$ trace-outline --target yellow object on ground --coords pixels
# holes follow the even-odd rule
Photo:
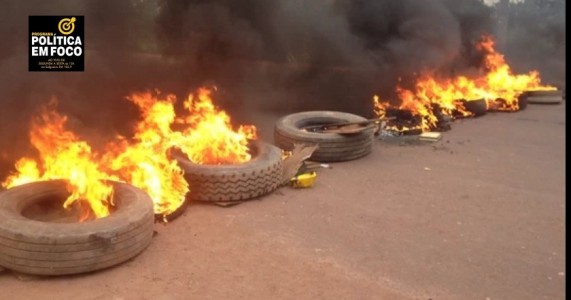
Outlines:
[[[306,173],[305,173],[298,175],[294,177],[289,181],[291,181],[294,188],[308,188],[313,186],[315,182],[317,175],[318,174],[314,171]]]

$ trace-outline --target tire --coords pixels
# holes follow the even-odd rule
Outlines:
[[[488,111],[494,112],[511,113],[512,113],[524,110],[527,108],[528,102],[527,98],[520,95],[514,100],[517,101],[517,110],[515,106],[516,105],[507,105],[508,101],[504,99],[500,98],[496,98],[496,99],[488,103],[489,104]]]
[[[234,202],[247,200],[259,197],[269,193],[278,188],[282,184],[283,169],[283,165],[281,157],[281,150],[271,144],[260,143],[253,146],[254,158],[250,161],[246,163],[237,165],[202,165],[196,164],[179,154],[173,155],[185,173],[184,175],[190,186],[190,200],[209,202]]]
[[[57,197],[64,200],[67,195],[65,182],[57,180],[31,183],[0,192],[0,265],[8,269],[27,274],[40,275],[64,275],[90,272],[110,267],[130,259],[142,252],[150,243],[153,235],[154,216],[152,200],[146,193],[130,185],[114,182],[114,195],[115,211],[108,217],[81,223],[52,223],[33,220],[23,216],[22,212],[28,207],[43,201],[48,197]]]
[[[361,122],[367,120],[362,117],[348,113],[329,111],[311,111],[292,114],[284,117],[278,120],[275,126],[274,135],[276,145],[285,150],[292,150],[295,143],[317,144],[319,148],[311,156],[310,160],[320,162],[337,162],[353,160],[363,157],[369,154],[372,150],[374,139],[374,128],[370,127],[358,133],[349,135],[343,135],[332,133],[325,133],[309,132],[302,129],[307,126],[348,122]]]
[[[474,117],[479,117],[485,115],[487,112],[487,103],[485,99],[480,99],[476,100],[464,101],[463,104],[466,109],[467,110],[472,113]]]
[[[155,222],[159,222],[166,223],[174,221],[176,219],[185,213],[188,205],[187,200],[188,199],[185,199],[181,206],[180,206],[174,211],[166,216],[161,214],[155,214]]]
[[[519,96],[517,100],[518,100],[518,103],[519,111],[525,110],[527,107],[529,102],[527,97],[523,97]]]
[[[563,92],[560,90],[556,90],[554,91],[528,91],[523,93],[520,98],[526,99],[528,103],[533,104],[560,104],[563,100]]]

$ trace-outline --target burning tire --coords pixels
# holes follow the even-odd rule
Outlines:
[[[152,201],[146,193],[132,186],[121,183],[114,183],[114,195],[115,211],[108,217],[81,223],[53,223],[34,220],[25,216],[26,209],[54,199],[65,199],[68,195],[64,181],[46,181],[31,183],[0,192],[0,265],[8,269],[27,274],[42,275],[61,275],[83,273],[107,268],[132,258],[141,252],[150,244],[153,234],[154,214]]]
[[[336,162],[353,160],[368,155],[372,150],[374,139],[374,127],[370,126],[362,131],[354,134],[343,135],[335,133],[326,133],[312,132],[304,130],[305,127],[316,125],[323,125],[339,123],[345,123],[362,122],[367,121],[365,118],[348,113],[328,111],[311,111],[292,114],[284,117],[277,121],[274,133],[275,143],[283,149],[288,150],[293,149],[295,143],[317,144],[319,147],[313,154],[310,159],[314,161],[323,162]]]
[[[526,99],[527,102],[531,104],[560,104],[563,100],[563,92],[559,90],[554,91],[528,91],[523,93],[520,98]]]
[[[190,199],[193,200],[209,202],[234,202],[246,200],[262,196],[271,192],[278,188],[282,184],[283,168],[281,154],[281,150],[274,146],[263,143],[253,146],[253,159],[246,163],[234,165],[202,165],[196,164],[178,154],[174,156],[185,173],[185,177],[189,183],[190,187]]]
[[[488,109],[487,104],[485,99],[479,99],[477,100],[463,101],[463,104],[466,109],[470,112],[474,114],[474,117],[478,117],[482,116],[486,114]]]

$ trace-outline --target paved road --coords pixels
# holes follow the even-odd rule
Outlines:
[[[334,169],[320,171],[317,184],[313,189],[304,190],[282,189],[263,199],[228,208],[192,204],[183,216],[166,226],[157,225],[158,234],[149,249],[135,259],[117,267],[93,274],[52,279],[18,278],[8,272],[0,275],[0,298],[5,299],[422,299],[564,299],[565,265],[565,173],[565,105],[554,106],[531,106],[525,111],[512,114],[494,114],[478,119],[455,123],[453,129],[439,143],[422,145],[400,145],[378,141],[372,155],[354,162],[335,164]],[[270,116],[261,126],[266,137],[271,136],[271,125],[276,119]]]

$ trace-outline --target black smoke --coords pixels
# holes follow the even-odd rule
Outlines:
[[[363,114],[370,113],[370,97],[375,91],[390,96],[398,80],[409,79],[419,72],[427,70],[437,72],[450,73],[477,66],[479,62],[474,62],[473,43],[481,34],[493,32],[492,9],[478,0],[428,0],[424,1],[354,0],[320,1],[287,0],[252,0],[242,1],[220,0],[166,0],[161,2],[157,26],[162,53],[185,58],[185,77],[195,80],[215,80],[225,87],[238,88],[240,98],[258,98],[253,103],[280,110],[321,109],[341,109]]]
[[[405,85],[420,72],[428,71],[448,75],[466,72],[479,66],[480,58],[474,53],[473,44],[482,33],[495,31],[497,24],[497,8],[484,5],[480,0],[234,0],[136,0],[124,1],[102,0],[36,0],[22,1],[0,0],[0,92],[0,167],[11,165],[16,157],[31,151],[27,142],[28,123],[40,104],[47,103],[52,96],[58,98],[61,112],[69,116],[74,130],[82,134],[96,147],[119,133],[128,134],[138,112],[124,97],[134,91],[157,88],[181,96],[200,85],[215,84],[219,87],[217,102],[240,120],[255,122],[257,112],[270,110],[277,114],[310,109],[342,110],[372,117],[371,98],[375,92],[390,98],[399,79]],[[85,73],[31,73],[27,71],[27,23],[29,15],[74,15],[85,15],[85,47],[87,51]],[[561,78],[556,62],[529,60],[523,32],[520,40],[512,37],[508,54],[527,62],[517,65],[520,69],[531,68],[546,71],[544,78]],[[544,43],[537,49],[565,49],[564,22],[559,18],[538,29],[529,28],[550,41],[549,47]]]
[[[506,55],[507,60],[511,63],[516,72],[526,72],[530,70],[539,70],[544,82],[555,85],[561,88],[565,88],[565,53],[566,41],[565,24],[566,20],[565,13],[565,0],[527,0],[523,2],[512,3],[507,1],[499,2],[496,16],[500,23],[498,34],[501,49]]]
[[[160,79],[161,67],[140,62],[140,58],[131,55],[144,29],[137,27],[142,25],[138,20],[141,16],[139,9],[129,1],[45,1],[33,0],[31,1],[0,1],[0,33],[2,41],[0,45],[0,177],[5,174],[14,161],[20,156],[34,154],[28,142],[28,133],[31,117],[38,112],[39,107],[55,97],[59,102],[59,111],[68,116],[70,125],[93,145],[99,145],[116,134],[128,132],[131,124],[137,118],[137,111],[122,98],[135,89],[147,88],[153,79]],[[85,15],[85,45],[86,49],[85,72],[28,72],[28,19],[29,15]],[[146,30],[152,32],[154,29],[151,22]]]

